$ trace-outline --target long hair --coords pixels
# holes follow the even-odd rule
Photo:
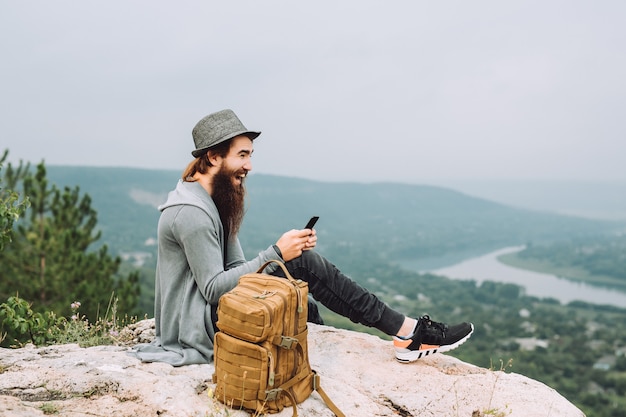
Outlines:
[[[219,156],[223,158],[227,156],[231,146],[232,140],[230,139],[220,143],[208,149],[207,151],[190,162],[182,173],[182,181],[191,182],[197,181],[192,177],[197,173],[206,174],[210,166],[213,166],[209,160],[209,154]]]
[[[232,179],[230,174],[221,170],[214,175],[213,180],[213,191],[211,197],[215,204],[219,214],[224,229],[226,240],[229,240],[231,236],[236,236],[243,220],[244,212],[244,206],[245,188],[242,183],[240,187],[233,187]],[[217,155],[223,158],[227,156],[231,146],[232,140],[228,140],[208,149],[208,151],[191,161],[183,172],[182,176],[182,180],[186,182],[195,182],[196,180],[193,176],[197,173],[206,174],[209,168],[213,166],[208,157]]]

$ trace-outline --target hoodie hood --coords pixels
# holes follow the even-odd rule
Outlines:
[[[197,182],[186,182],[179,180],[174,190],[168,193],[168,196],[166,202],[158,207],[159,211],[162,211],[169,207],[180,205],[190,205],[195,206],[203,210],[210,215],[217,212],[217,209],[211,197],[201,185]]]

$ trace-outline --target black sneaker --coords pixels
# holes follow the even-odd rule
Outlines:
[[[393,338],[396,358],[399,362],[406,363],[412,362],[429,355],[439,352],[441,353],[455,349],[469,339],[474,330],[473,323],[462,323],[451,326],[445,324],[432,321],[428,315],[424,315],[418,319],[418,323],[414,335],[409,339],[404,340],[396,337]]]

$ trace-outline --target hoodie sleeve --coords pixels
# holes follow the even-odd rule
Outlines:
[[[277,254],[271,246],[250,261],[245,261],[238,239],[231,243],[228,249],[237,252],[229,256],[229,264],[235,267],[224,270],[223,248],[224,244],[220,225],[216,223],[220,219],[215,219],[200,208],[188,205],[184,205],[179,208],[173,227],[174,232],[184,252],[192,274],[199,289],[209,304],[217,304],[220,296],[233,288],[237,283],[241,275],[258,270],[265,262],[271,259],[277,259]]]

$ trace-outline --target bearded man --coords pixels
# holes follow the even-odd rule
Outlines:
[[[250,261],[246,260],[237,236],[244,214],[244,179],[252,167],[253,142],[261,133],[247,130],[232,110],[221,110],[200,120],[191,133],[196,147],[192,154],[195,159],[188,165],[177,185],[160,208],[161,214],[158,225],[158,254],[155,284],[155,312],[156,338],[152,344],[137,346],[136,355],[145,362],[160,361],[176,366],[212,362],[216,319],[215,314],[219,298],[237,285],[240,276],[257,270],[270,259],[281,259],[292,276],[307,281],[311,295],[320,303],[355,322],[378,329],[393,337],[397,361],[408,363],[432,353],[448,351],[457,347],[468,339],[473,331],[472,323],[462,323],[452,326],[432,321],[429,317],[410,318],[392,309],[367,290],[346,276],[330,262],[313,250],[318,242],[315,230],[307,229],[286,231],[280,238]],[[280,276],[283,271],[271,264],[265,272]],[[310,316],[309,321],[320,322],[319,316]],[[317,312],[314,301],[308,312]]]

